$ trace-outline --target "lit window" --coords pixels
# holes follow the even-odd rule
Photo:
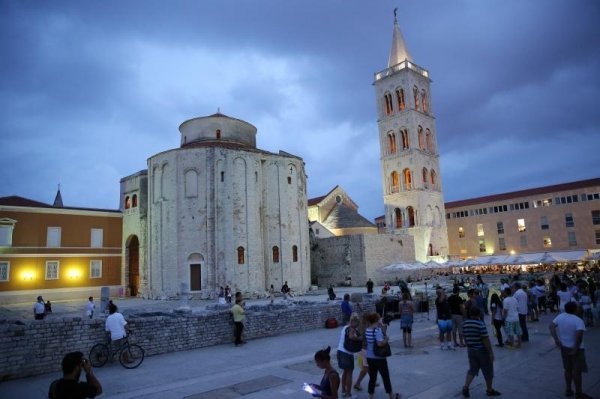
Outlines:
[[[405,109],[405,99],[404,90],[402,89],[397,89],[396,92],[396,93],[399,109],[401,111]]]
[[[59,261],[47,261],[46,263],[45,278],[47,280],[58,279],[59,277]]]
[[[404,186],[406,190],[411,190],[412,188],[412,179],[411,172],[408,168],[406,169],[405,169],[403,173],[404,177]]]
[[[575,232],[571,231],[569,231],[568,234],[568,242],[569,246],[577,246],[577,243],[576,236]]]
[[[293,262],[297,262],[298,260],[298,248],[295,244],[292,248],[292,258]]]
[[[53,248],[60,247],[61,243],[61,228],[59,227],[48,227],[47,230],[47,247]]]
[[[245,262],[245,251],[244,247],[241,246],[237,248],[237,263],[240,264],[244,264]]]
[[[551,248],[552,246],[552,242],[550,237],[543,237],[543,244],[544,248]]]
[[[9,282],[10,262],[6,261],[0,261],[0,281],[3,282]]]
[[[485,241],[484,239],[479,239],[479,252],[486,252],[486,248]]]
[[[463,227],[459,227],[458,232],[458,237],[460,238],[464,238],[465,236],[464,230]]]
[[[483,224],[477,224],[477,233],[478,237],[480,237],[484,236],[484,233]]]
[[[103,229],[98,229],[92,228],[91,231],[91,247],[94,248],[102,248],[103,246]]]
[[[518,231],[521,232],[522,232],[526,231],[525,220],[523,219],[518,219]]]
[[[280,253],[279,255],[279,250],[278,246],[273,246],[272,251],[272,255],[273,263],[279,263]]]
[[[399,190],[399,182],[398,173],[395,171],[394,170],[391,174],[391,186],[392,184],[391,191],[393,193],[397,193]]]
[[[102,260],[91,260],[90,263],[90,278],[101,278],[102,276]]]

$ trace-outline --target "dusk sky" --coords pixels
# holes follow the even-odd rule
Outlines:
[[[600,2],[592,0],[398,1],[318,0],[224,1],[0,1],[0,196],[18,195],[51,204],[59,182],[65,206],[118,209],[120,179],[147,167],[147,157],[179,146],[178,125],[188,119],[220,112],[256,125],[258,148],[274,152],[281,150],[303,157],[307,167],[309,198],[324,195],[336,185],[342,186],[360,207],[359,211],[370,220],[384,213],[373,75],[386,67],[392,38],[393,9],[398,6],[398,20],[413,61],[430,72],[432,105],[441,160],[441,176],[445,201],[451,201],[584,179],[600,177]]]

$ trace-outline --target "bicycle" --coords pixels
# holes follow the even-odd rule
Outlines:
[[[133,331],[129,331],[121,346],[113,350],[109,335],[107,340],[108,344],[100,343],[93,346],[90,351],[89,358],[93,367],[101,367],[105,365],[109,359],[114,359],[114,355],[118,354],[119,363],[125,368],[132,369],[136,368],[144,361],[145,353],[142,347],[136,344],[129,343],[129,336]]]

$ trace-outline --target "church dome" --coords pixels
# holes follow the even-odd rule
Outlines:
[[[219,142],[230,143],[236,143],[251,147],[256,149],[256,136],[257,130],[255,126],[245,121],[227,116],[219,112],[209,116],[199,117],[188,120],[184,122],[178,127],[181,134],[181,147],[192,144],[198,145],[203,143],[210,144],[214,144]]]

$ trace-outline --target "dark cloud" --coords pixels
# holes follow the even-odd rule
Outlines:
[[[249,121],[259,129],[258,145],[270,151],[284,150],[304,157],[309,175],[309,196],[323,195],[337,184],[343,185],[369,219],[382,213],[382,202],[373,74],[385,68],[390,47],[394,7],[399,7],[398,19],[415,62],[430,71],[445,199],[453,200],[598,176],[600,161],[595,153],[600,146],[600,117],[596,106],[600,91],[600,26],[600,7],[596,1],[497,0],[484,2],[429,0],[416,2],[308,1],[164,1],[126,2],[111,0],[100,2],[0,2],[0,147],[4,150],[0,162],[0,195],[21,195],[50,202],[60,181],[66,204],[96,207],[117,207],[119,194],[118,179],[144,168],[149,156],[179,145],[178,125],[186,119],[214,113],[219,106],[223,113]]]

